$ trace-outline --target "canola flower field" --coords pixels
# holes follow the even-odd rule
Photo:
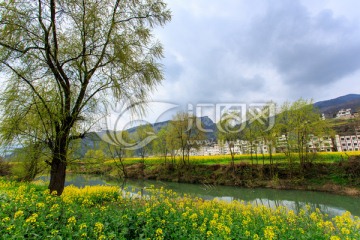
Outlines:
[[[311,213],[310,206],[296,213],[283,207],[273,209],[263,206],[254,206],[235,201],[230,203],[214,200],[205,200],[184,195],[180,196],[176,193],[166,189],[147,189],[151,194],[147,196],[133,195],[114,186],[96,186],[80,188],[72,186],[66,187],[61,197],[49,194],[44,184],[29,184],[13,182],[0,179],[0,239],[267,239],[271,240],[276,239],[360,239],[360,218],[351,216],[349,212],[331,219],[323,215],[317,210]]]
[[[346,160],[351,156],[360,156],[360,151],[349,151],[347,152],[319,152],[315,154],[310,154],[314,162],[321,163],[331,163]],[[215,164],[227,164],[231,163],[231,155],[220,155],[198,156],[190,156],[190,162],[194,164],[204,164],[208,165]],[[270,163],[270,158],[269,154],[256,154],[252,154],[252,156],[249,154],[237,154],[234,158],[235,163],[245,162],[247,163],[251,163],[251,157],[254,163],[259,162],[257,163],[262,164],[263,160],[266,165]],[[288,163],[288,157],[283,153],[272,153],[272,158],[275,163]],[[156,156],[152,156],[150,157],[146,157],[144,160],[146,164],[160,164],[165,162],[164,157]],[[124,164],[131,164],[138,163],[142,162],[142,159],[138,157],[131,158],[124,158]],[[298,153],[292,153],[291,156],[293,161],[298,161]],[[114,160],[108,160],[104,163],[109,165],[113,164]],[[180,162],[182,157],[178,156],[176,158],[176,162]],[[167,157],[167,161],[170,162],[171,161],[170,157]]]

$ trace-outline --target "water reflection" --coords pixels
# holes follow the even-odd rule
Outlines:
[[[284,206],[297,212],[298,212],[308,204],[313,212],[317,207],[322,213],[327,214],[331,217],[338,215],[340,215],[346,211],[350,212],[355,216],[360,216],[360,198],[356,197],[342,196],[328,193],[307,191],[289,190],[263,189],[251,189],[225,186],[203,185],[186,184],[150,181],[128,181],[126,185],[133,187],[137,187],[136,191],[142,188],[152,185],[156,187],[162,187],[173,190],[179,193],[183,193],[209,200],[215,198],[229,202],[234,200],[241,201],[255,205],[263,205],[274,208],[275,207]]]
[[[329,215],[329,217],[340,215],[346,211],[350,212],[355,216],[360,216],[360,198],[356,197],[342,196],[333,194],[318,192],[290,190],[260,189],[250,189],[225,186],[216,186],[209,184],[202,184],[202,185],[154,181],[127,180],[126,182],[120,182],[108,181],[98,176],[80,175],[68,175],[66,185],[74,185],[79,187],[83,187],[87,185],[117,185],[120,187],[126,187],[135,194],[141,191],[144,195],[148,194],[146,188],[153,186],[157,188],[163,187],[174,191],[180,194],[188,194],[195,197],[200,197],[206,200],[217,199],[230,202],[235,200],[242,201],[255,205],[264,205],[272,208],[282,206],[284,206],[297,212],[309,205],[313,211],[317,208],[323,213]]]

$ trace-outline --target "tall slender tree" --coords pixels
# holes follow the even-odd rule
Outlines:
[[[152,141],[147,141],[147,139],[151,140],[151,139],[155,138],[155,132],[151,124],[146,124],[138,127],[137,126],[136,132],[135,132],[133,137],[138,144],[137,145],[136,153],[141,157],[143,163],[145,162],[145,158],[146,156],[151,154],[153,149],[153,146],[154,142]]]
[[[243,126],[243,125],[240,113],[234,112],[227,112],[222,115],[222,116],[220,120],[217,124],[218,134],[218,140],[226,144],[230,152],[231,158],[231,166],[234,170],[234,160],[236,152],[235,151],[236,146],[236,142],[239,141],[241,134],[240,136]]]
[[[180,148],[181,154],[182,164],[186,165],[186,158],[188,165],[190,162],[190,150],[193,148],[198,148],[206,137],[205,133],[200,130],[204,128],[203,127],[200,119],[193,115],[185,112],[178,112],[173,118],[170,122],[171,138],[176,141],[176,145]],[[173,140],[168,139],[169,143]]]

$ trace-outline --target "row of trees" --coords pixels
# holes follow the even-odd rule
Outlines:
[[[234,143],[239,139],[247,141],[248,151],[251,155],[251,159],[253,160],[252,154],[255,153],[257,158],[258,153],[263,154],[263,151],[258,152],[259,145],[267,146],[271,168],[272,169],[274,164],[272,155],[274,151],[281,152],[285,154],[289,162],[290,167],[294,165],[295,159],[299,159],[302,170],[311,163],[313,154],[309,153],[317,150],[314,148],[310,149],[309,145],[311,140],[314,136],[321,137],[326,136],[332,138],[335,147],[334,136],[334,132],[331,128],[329,122],[321,119],[320,114],[314,107],[311,101],[300,99],[292,103],[286,102],[280,107],[276,107],[275,103],[269,103],[262,108],[257,110],[257,115],[250,111],[247,115],[247,121],[237,125],[230,125],[232,132],[225,131],[219,132],[219,139],[228,142],[228,146],[232,157],[232,165],[234,160]],[[226,119],[217,124],[228,124],[228,119],[232,119],[227,117]],[[234,129],[241,129],[241,131],[234,131]],[[275,111],[270,110],[275,107]],[[263,156],[263,165],[264,163],[264,154]],[[321,145],[318,141],[316,144]]]
[[[111,157],[116,160],[121,164],[124,157],[135,156],[141,157],[143,161],[146,156],[153,155],[158,155],[164,157],[165,164],[168,162],[175,163],[176,157],[179,156],[183,165],[189,163],[190,150],[194,148],[198,148],[206,138],[205,134],[201,129],[202,124],[200,119],[187,113],[179,112],[173,118],[169,123],[169,124],[163,127],[156,133],[151,124],[142,125],[136,128],[135,132],[122,131],[117,133],[111,132],[102,136],[102,142],[96,146],[105,153],[107,157]],[[88,150],[91,152],[94,150]]]
[[[260,144],[267,146],[271,167],[274,164],[272,155],[273,151],[282,152],[286,155],[290,165],[294,165],[295,159],[299,159],[302,168],[311,163],[313,155],[309,152],[317,149],[310,149],[309,144],[313,136],[326,136],[333,138],[334,134],[328,122],[321,119],[319,114],[313,106],[312,102],[301,99],[292,103],[285,102],[278,110],[273,102],[266,105],[261,109],[250,109],[246,115],[246,121],[242,120],[239,112],[225,112],[217,124],[217,139],[221,142],[225,142],[232,158],[231,164],[234,165],[235,154],[236,154],[235,148],[238,140],[245,140],[248,149],[242,149],[243,152],[248,151],[251,155],[253,161],[253,153],[258,160],[257,154],[262,154],[264,163],[264,151],[257,152]],[[125,131],[118,133],[123,141],[103,148],[118,148],[118,150],[107,151],[107,156],[117,157],[120,161],[125,156],[140,156],[143,160],[146,156],[153,155],[163,156],[165,162],[174,163],[177,156],[182,164],[189,164],[189,157],[192,149],[196,149],[210,141],[204,141],[207,137],[202,125],[201,119],[187,113],[178,112],[169,123],[156,133],[150,124],[141,126],[137,128],[136,132],[130,134]],[[157,135],[153,140],[141,145],[147,137]],[[137,146],[135,150],[130,151],[127,146]],[[104,142],[109,142],[106,138]]]

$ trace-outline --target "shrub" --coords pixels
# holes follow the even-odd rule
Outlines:
[[[9,163],[5,161],[1,156],[0,159],[0,176],[5,176],[10,175],[11,169],[11,167]]]

